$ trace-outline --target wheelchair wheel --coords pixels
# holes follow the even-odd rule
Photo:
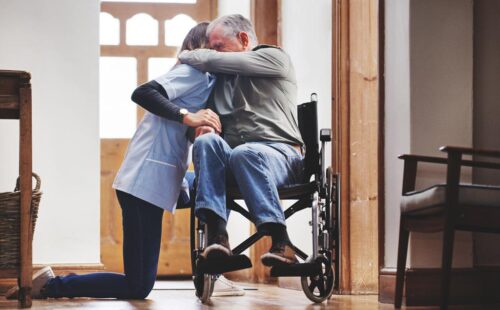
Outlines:
[[[191,210],[190,226],[191,234],[191,256],[193,280],[195,288],[195,293],[202,303],[206,303],[209,301],[214,289],[214,283],[216,279],[216,276],[202,273],[198,271],[197,266],[199,262],[201,253],[206,244],[206,226],[198,221],[194,215],[194,206]],[[200,234],[199,229],[202,229]]]
[[[196,291],[196,295],[200,300],[203,304],[209,302],[211,296],[212,296],[214,288],[214,284],[216,279],[216,276],[207,274],[198,274],[194,276],[195,287]]]
[[[305,276],[301,277],[301,282],[302,288],[307,298],[316,303],[320,303],[328,299],[332,294],[334,289],[335,277],[331,262],[324,257],[319,257],[316,259],[316,263],[321,264],[321,274],[314,276]]]

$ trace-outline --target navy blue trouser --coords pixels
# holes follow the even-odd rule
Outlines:
[[[145,299],[152,289],[156,278],[162,231],[162,217],[164,210],[138,198],[117,190],[117,195],[122,210],[123,226],[123,240],[124,274],[103,272],[81,275],[71,275],[54,278],[47,283],[44,294],[48,297],[85,297],[131,299]]]

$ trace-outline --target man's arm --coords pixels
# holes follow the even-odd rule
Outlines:
[[[290,60],[287,54],[278,48],[270,47],[266,47],[255,51],[241,52],[218,52],[214,50],[204,49],[200,49],[192,51],[183,51],[179,56],[179,60],[183,63],[190,65],[201,71],[235,75],[237,74],[245,76],[266,77],[286,77],[290,68]]]

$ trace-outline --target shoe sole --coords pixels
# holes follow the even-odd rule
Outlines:
[[[245,291],[216,291],[214,290],[213,294],[212,292],[212,297],[222,297],[237,296],[241,296],[245,295]]]
[[[55,276],[50,266],[45,266],[33,274],[32,278],[33,280],[42,275],[45,273],[46,273],[50,272],[51,276]]]
[[[262,264],[268,267],[272,267],[280,265],[289,265],[297,263],[297,261],[270,253],[267,253],[262,256],[261,255],[261,260]]]
[[[213,259],[224,258],[232,255],[231,251],[225,247],[221,245],[217,244],[213,244],[209,246],[203,251],[202,257],[203,256],[207,259]]]

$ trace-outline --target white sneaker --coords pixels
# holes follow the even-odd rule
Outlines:
[[[34,274],[32,279],[32,298],[35,299],[41,299],[46,298],[41,292],[42,289],[48,281],[54,278],[55,278],[55,274],[50,266],[45,266]]]
[[[32,277],[32,299],[42,299],[47,298],[40,293],[42,289],[48,281],[55,277],[54,273],[50,266],[46,266],[34,273]],[[19,287],[16,285],[8,290],[5,295],[6,299],[18,299]]]
[[[213,297],[232,296],[242,296],[246,293],[245,292],[240,286],[238,286],[231,281],[226,278],[222,275],[218,277],[218,278],[215,282],[214,286],[214,290],[212,295]]]

